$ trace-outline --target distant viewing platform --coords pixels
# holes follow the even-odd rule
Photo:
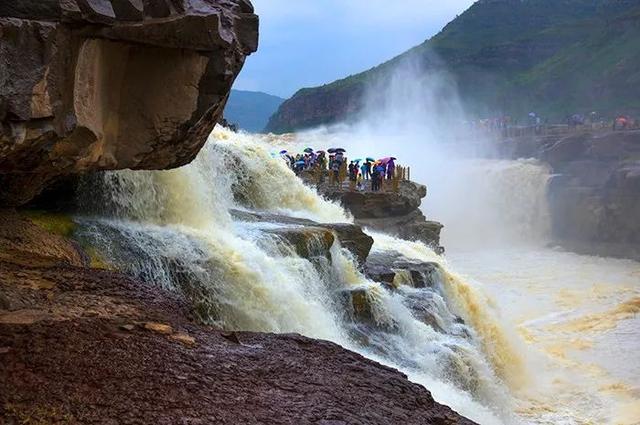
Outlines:
[[[622,114],[614,119],[601,119],[596,117],[588,118],[578,114],[568,117],[566,123],[550,123],[532,114],[527,124],[520,124],[508,117],[480,120],[464,123],[462,133],[468,135],[486,135],[501,138],[523,137],[537,135],[565,135],[580,132],[586,132],[601,133],[613,131],[629,131],[640,130],[640,119],[634,119]]]

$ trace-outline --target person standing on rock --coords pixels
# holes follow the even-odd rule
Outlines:
[[[374,167],[371,176],[371,190],[375,192],[378,191],[379,185],[379,181],[380,175],[377,167]]]
[[[361,173],[363,178],[367,180],[371,179],[370,178],[371,168],[371,164],[369,161],[365,161],[361,167]]]
[[[339,180],[339,173],[341,165],[341,161],[339,161],[336,159],[334,159],[331,164],[331,169],[333,173],[334,178],[334,182],[339,185],[342,183]]]
[[[387,162],[386,169],[386,171],[387,179],[390,180],[392,179],[395,173],[395,162],[393,158]]]

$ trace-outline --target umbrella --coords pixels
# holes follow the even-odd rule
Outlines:
[[[283,150],[278,153],[281,155],[283,155],[288,153],[288,152],[287,150]]]
[[[394,161],[398,160],[397,159],[396,157],[391,157],[390,159]]]
[[[391,160],[391,157],[385,157],[387,158],[383,158],[378,160],[381,164],[385,165],[386,164]]]
[[[374,158],[368,157],[367,156],[366,161],[371,162],[375,162],[376,160]]]
[[[314,151],[314,149],[307,147],[309,148],[304,149],[304,152],[307,153],[313,153]]]
[[[295,165],[305,165],[305,161],[301,160],[296,162],[295,161]]]
[[[359,159],[354,159],[353,162],[356,163],[362,162],[362,159],[358,158]]]
[[[327,150],[329,151],[327,152],[332,153],[337,153],[342,152],[342,153],[346,152],[346,150],[342,148],[332,148]]]
[[[325,151],[321,150],[316,151],[317,154],[325,153]]]

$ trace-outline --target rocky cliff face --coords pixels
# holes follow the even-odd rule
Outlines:
[[[258,19],[249,0],[23,0],[0,3],[0,205],[18,205],[27,202],[48,185],[63,176],[109,169],[163,169],[181,166],[194,158],[221,115],[232,84],[246,57],[257,49]]]
[[[554,236],[569,247],[580,252],[625,257],[640,258],[640,130],[627,132],[581,133],[563,136],[533,137],[503,141],[500,146],[501,155],[509,157],[537,157],[550,164],[554,173],[550,182],[549,197]]]
[[[318,185],[319,192],[331,200],[337,201],[354,216],[356,224],[371,229],[389,233],[404,239],[415,241],[421,241],[432,247],[439,253],[444,250],[440,245],[440,233],[444,225],[434,221],[428,221],[420,209],[422,199],[428,195],[426,186],[408,181],[401,181],[397,192],[391,191],[372,192],[368,191],[351,191],[326,183]],[[311,184],[313,177],[303,176]]]

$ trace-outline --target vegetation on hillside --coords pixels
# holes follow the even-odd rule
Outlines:
[[[274,131],[288,131],[302,127],[345,120],[351,112],[358,109],[358,98],[370,82],[388,76],[399,62],[406,59],[419,60],[426,72],[435,67],[447,69],[454,79],[471,116],[481,118],[503,115],[519,117],[533,111],[552,121],[561,121],[569,114],[597,111],[604,116],[625,113],[640,113],[640,3],[636,0],[480,0],[449,24],[438,34],[426,42],[375,68],[320,87],[303,89],[282,105],[279,111],[272,117],[268,129]],[[338,95],[349,99],[340,101]]]
[[[286,99],[260,92],[232,90],[225,109],[224,116],[230,123],[238,125],[241,129],[253,132],[259,132],[263,131],[270,117]]]

